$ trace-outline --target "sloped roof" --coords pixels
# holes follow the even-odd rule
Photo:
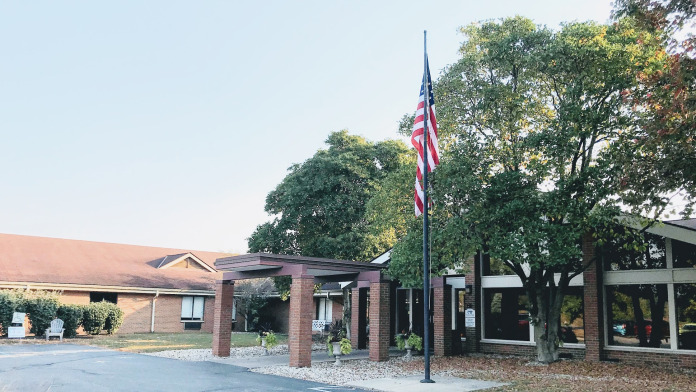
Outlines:
[[[696,218],[693,218],[689,219],[675,220],[665,221],[665,223],[685,228],[693,230],[696,230]]]
[[[15,282],[112,286],[190,290],[214,290],[215,279],[220,274],[195,268],[157,268],[165,256],[171,256],[191,253],[212,269],[217,258],[227,257],[231,254],[211,252],[85,241],[7,234],[0,234],[0,282]]]

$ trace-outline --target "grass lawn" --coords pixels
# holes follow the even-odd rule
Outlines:
[[[105,335],[101,335],[86,339],[75,339],[84,341],[79,343],[81,343],[119,350],[139,353],[183,349],[208,349],[212,348],[212,334],[208,333],[135,333],[137,334]],[[231,347],[246,347],[259,345],[256,341],[257,334],[253,332],[249,333],[232,333],[231,338]],[[287,335],[277,335],[279,344],[287,344]]]
[[[63,341],[67,343],[91,345],[112,349],[131,352],[142,353],[183,349],[212,349],[212,334],[195,332],[191,333],[146,333],[124,334],[89,336],[80,336]],[[258,345],[256,341],[257,334],[253,332],[234,332],[231,336],[231,347],[246,347]],[[28,337],[25,341],[33,343],[45,343],[44,337]],[[287,344],[287,334],[277,334],[279,344]],[[10,344],[19,343],[19,340],[1,339],[0,344]],[[58,339],[51,339],[52,344]]]

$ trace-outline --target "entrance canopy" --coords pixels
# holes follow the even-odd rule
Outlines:
[[[380,282],[381,273],[386,267],[385,265],[362,262],[298,256],[281,255],[265,253],[254,253],[217,259],[215,263],[217,270],[223,272],[223,280],[227,281],[278,276],[291,276],[295,278],[307,278],[312,277],[316,283],[349,281]]]

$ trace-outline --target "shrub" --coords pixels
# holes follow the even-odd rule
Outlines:
[[[64,321],[64,326],[65,330],[64,333],[65,337],[75,337],[77,334],[77,330],[80,325],[81,324],[84,310],[84,307],[79,305],[60,305],[57,311],[57,317]]]
[[[2,333],[5,337],[8,333],[8,327],[10,326],[14,312],[26,312],[26,301],[25,303],[26,290],[14,289],[10,290],[0,290],[0,326],[2,326]]]
[[[106,306],[108,309],[108,314],[105,321],[105,329],[107,330],[107,334],[111,335],[117,331],[123,323],[124,313],[116,304],[105,302]]]
[[[107,317],[109,316],[110,310],[109,303],[104,301],[100,302],[95,302],[85,306],[82,319],[82,326],[86,333],[93,335],[99,335],[105,326]]]
[[[26,292],[25,297],[26,308],[31,324],[31,332],[35,334],[36,336],[43,335],[45,330],[50,327],[51,321],[56,317],[56,313],[59,306],[59,300],[60,292],[46,291],[38,290],[40,291],[30,291]]]

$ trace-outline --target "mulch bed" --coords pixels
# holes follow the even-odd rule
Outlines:
[[[643,367],[607,362],[595,363],[576,360],[564,360],[548,365],[541,364],[524,357],[511,357],[475,354],[463,357],[433,358],[431,362],[431,373],[466,378],[504,382],[510,385],[489,390],[498,392],[503,391],[696,391],[696,373],[689,369],[669,369],[662,367],[647,366]],[[403,366],[423,369],[423,362],[422,359],[403,364]]]

